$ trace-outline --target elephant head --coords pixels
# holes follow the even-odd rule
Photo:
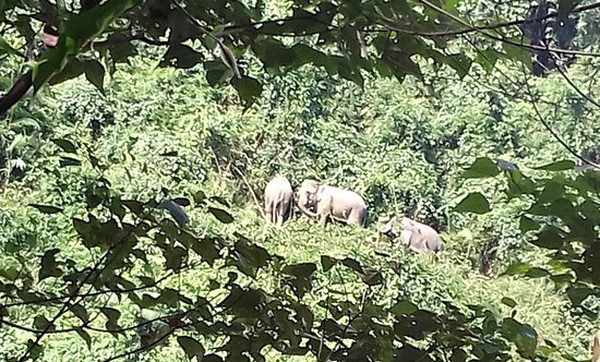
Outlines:
[[[317,195],[321,186],[321,183],[315,180],[311,179],[307,179],[303,181],[298,190],[298,199],[297,203],[300,210],[306,214],[311,217],[316,217],[317,201]]]
[[[437,252],[442,249],[442,243],[439,234],[431,227],[413,220],[405,216],[400,219],[396,216],[394,216],[379,230],[382,234],[390,236],[393,239],[399,238],[403,244],[407,245],[412,251],[421,252],[429,250]]]

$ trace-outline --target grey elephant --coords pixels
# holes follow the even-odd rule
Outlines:
[[[424,252],[428,250],[438,252],[442,250],[442,241],[436,230],[429,226],[421,223],[404,216],[399,221],[397,216],[393,216],[380,230],[380,233],[394,237],[399,237],[402,242],[408,246],[410,250],[417,252]],[[396,227],[398,223],[400,227]],[[398,230],[400,233],[398,236]]]
[[[266,219],[279,226],[280,226],[293,215],[293,193],[291,185],[289,181],[285,176],[277,175],[267,184],[264,190],[264,206]]]
[[[311,217],[318,218],[322,225],[326,225],[329,219],[345,223],[358,225],[366,227],[367,219],[368,215],[367,210],[367,206],[363,198],[356,192],[328,185],[312,179],[308,179],[303,181],[298,191],[298,206],[302,212]]]

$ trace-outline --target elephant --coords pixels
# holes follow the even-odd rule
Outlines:
[[[284,176],[278,175],[273,178],[266,186],[264,190],[264,203],[265,215],[268,220],[278,226],[282,226],[285,221],[292,217],[293,209],[293,191],[289,180]]]
[[[592,351],[592,362],[600,362],[600,330],[599,330],[595,332],[595,333],[592,337],[590,343],[590,347]]]
[[[434,251],[436,253],[442,250],[443,244],[438,232],[428,225],[423,224],[404,216],[400,221],[400,229],[401,227],[399,238],[404,244],[408,245],[409,249],[416,252],[424,252],[428,250]],[[395,227],[398,220],[398,216],[394,216],[380,229],[380,233],[394,237],[397,237],[397,230]]]
[[[359,225],[365,228],[367,223],[367,206],[363,198],[356,192],[327,185],[318,181],[310,179],[306,179],[302,183],[298,191],[298,206],[302,212],[311,217],[315,217],[319,219],[322,225],[326,225],[329,219],[349,224]]]

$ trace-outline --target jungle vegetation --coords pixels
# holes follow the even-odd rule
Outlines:
[[[598,327],[600,280],[598,137],[598,2],[560,0],[522,1],[458,0],[194,0],[4,0],[0,2],[0,357],[1,361],[182,361],[305,361],[581,361],[590,359],[589,340]],[[274,174],[285,174],[295,186],[308,177],[360,192],[368,203],[369,225],[365,229],[337,224],[324,228],[298,213],[280,229],[268,224],[261,213],[263,187]],[[417,255],[377,234],[382,221],[395,214],[407,214],[441,231],[445,249],[438,254]],[[186,218],[163,207],[166,199],[183,206]]]

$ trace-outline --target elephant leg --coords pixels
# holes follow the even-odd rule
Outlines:
[[[274,222],[273,217],[273,202],[269,200],[266,200],[265,203],[265,216],[268,221],[273,222]]]
[[[319,215],[320,224],[324,226],[326,226],[329,217],[328,213],[323,213]]]
[[[351,209],[348,216],[347,221],[348,224],[363,225],[364,223],[364,215],[362,211],[362,210]]]
[[[280,222],[281,206],[281,202],[277,202],[273,208],[272,211],[272,222],[276,224],[277,226],[281,226]]]
[[[282,226],[285,220],[285,212],[284,208],[285,204],[284,202],[280,202],[275,210],[274,217],[276,221],[276,225],[280,227]]]

